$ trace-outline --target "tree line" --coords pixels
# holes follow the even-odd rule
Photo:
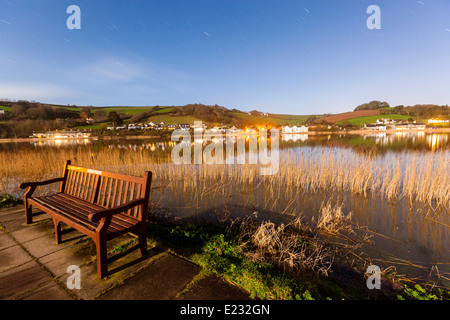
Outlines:
[[[395,107],[391,108],[389,104],[390,103],[378,101],[371,101],[371,102],[362,104],[356,107],[353,111],[370,110],[379,110],[381,114],[395,114],[406,115],[411,117],[420,118],[445,117],[450,116],[450,108],[446,105],[418,104],[413,106],[409,106],[399,105]]]

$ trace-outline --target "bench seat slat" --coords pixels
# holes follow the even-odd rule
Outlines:
[[[143,177],[140,177],[85,168],[72,165],[69,159],[64,168],[63,177],[50,181],[40,182],[33,184],[21,183],[20,188],[24,189],[28,188],[24,196],[25,212],[25,220],[27,224],[32,223],[32,205],[51,215],[55,226],[56,243],[61,243],[61,222],[66,224],[89,236],[95,241],[97,253],[97,271],[100,278],[107,276],[107,268],[108,260],[106,248],[107,241],[129,232],[135,233],[138,237],[140,251],[143,256],[147,250],[146,217],[150,192],[152,175],[151,171],[146,171]],[[59,192],[45,196],[32,197],[36,187],[50,183],[61,182]]]
[[[60,193],[55,195],[33,198],[33,201],[38,203],[43,206],[55,211],[63,216],[92,230],[96,230],[98,223],[89,220],[89,214],[105,208],[90,204],[87,207],[86,201]],[[118,214],[113,216],[110,224],[106,232],[108,237],[115,236],[132,231],[140,221],[122,214]]]
[[[58,214],[70,219],[79,224],[81,224],[89,229],[94,230],[95,226],[94,225],[89,223],[87,216],[88,215],[84,216],[81,214],[74,214],[69,211],[68,208],[63,206],[63,205],[56,203],[47,197],[36,197],[38,198],[33,198],[32,201],[33,202],[37,203],[44,207],[54,211]]]

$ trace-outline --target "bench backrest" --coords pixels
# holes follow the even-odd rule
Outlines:
[[[151,172],[146,172],[144,177],[139,177],[85,168],[71,165],[69,160],[64,168],[64,180],[61,186],[60,192],[82,199],[91,203],[99,205],[106,208],[112,208],[126,203],[139,198],[144,198],[148,204],[151,180]],[[128,210],[127,214],[137,218],[140,216],[141,205],[132,209]]]

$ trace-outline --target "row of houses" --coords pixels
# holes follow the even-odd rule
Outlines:
[[[55,139],[83,139],[88,138],[90,137],[92,133],[87,131],[73,130],[64,130],[62,131],[57,130],[53,131],[49,131],[44,133],[38,132],[34,132],[31,138],[36,138]]]
[[[282,133],[286,134],[301,133],[307,133],[309,129],[305,126],[304,125],[300,127],[299,127],[295,125],[293,126],[283,126],[281,132]]]
[[[159,130],[170,130],[170,131],[178,129],[188,131],[192,128],[194,132],[204,132],[207,130],[212,133],[224,133],[228,130],[232,132],[238,132],[239,130],[237,127],[233,126],[230,128],[223,126],[216,126],[208,129],[208,126],[205,124],[197,124],[191,125],[186,123],[178,124],[167,124],[163,122],[158,124],[151,122],[147,124],[131,124],[119,126],[110,126],[106,128],[109,130],[144,130],[148,129]]]
[[[173,130],[177,129],[186,130],[190,130],[191,126],[190,124],[166,124],[162,122],[158,124],[151,122],[147,124],[140,123],[142,124],[132,124],[117,126],[111,126],[107,127],[107,130],[147,130],[151,129],[156,130]]]
[[[418,123],[415,121],[411,123],[407,121],[396,121],[392,119],[377,119],[374,123],[368,124],[364,123],[363,129],[370,130],[385,131],[389,129],[398,131],[407,130],[426,130],[426,123]]]

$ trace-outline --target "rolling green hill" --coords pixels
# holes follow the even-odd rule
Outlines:
[[[257,115],[251,115],[246,112],[235,112],[229,111],[229,113],[236,121],[247,125],[270,124],[278,126],[285,125],[297,125],[305,123],[309,116],[310,115],[297,115],[275,114],[270,114],[269,116]],[[163,107],[159,107],[159,109],[153,112],[154,115],[147,117],[139,122],[151,122],[158,123],[163,122],[167,124],[188,123],[192,124],[195,121],[202,121],[202,119],[193,115],[177,115],[172,113],[173,109],[184,108],[181,106],[174,106],[170,107],[167,106]],[[92,114],[97,110],[101,109],[108,113],[112,111],[130,116],[136,115],[140,113],[152,111],[154,107],[105,107],[101,108],[92,108]],[[125,122],[131,122],[130,118]],[[220,124],[218,121],[213,124]]]
[[[377,115],[360,117],[349,119],[344,121],[347,121],[354,125],[361,126],[365,123],[368,124],[373,123],[378,119],[386,119],[401,120],[405,120],[405,121],[411,118],[411,116],[395,114],[386,114],[384,115]],[[337,123],[343,123],[343,121],[340,121]],[[420,123],[421,119],[419,119]]]

